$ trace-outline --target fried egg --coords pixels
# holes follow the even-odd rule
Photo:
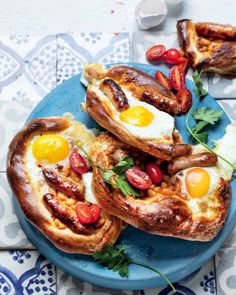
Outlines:
[[[127,131],[135,137],[146,140],[160,139],[160,138],[167,142],[168,142],[172,139],[172,135],[174,128],[174,118],[168,114],[164,112],[159,110],[153,106],[145,102],[136,100],[130,95],[126,93],[130,107],[126,110],[116,114],[114,119],[119,122]]]
[[[40,135],[35,135],[28,144],[28,145],[25,157],[25,164],[28,171],[33,184],[40,190],[42,195],[48,192],[49,187],[44,178],[41,168],[42,166],[46,168],[52,169],[56,169],[59,167],[63,167],[65,168],[70,166],[69,157],[72,151],[77,150],[86,159],[85,155],[82,151],[78,149],[77,143],[83,147],[87,152],[90,147],[95,137],[94,133],[86,128],[84,125],[78,122],[74,121],[71,125],[67,130],[52,134],[48,133]],[[88,201],[92,198],[91,195],[90,190],[88,186],[91,185],[86,179],[85,200],[88,195]]]
[[[126,96],[129,104],[129,108],[123,111],[119,112],[115,107],[111,100],[99,89],[99,84],[97,84],[102,82],[100,81],[90,86],[91,91],[96,93],[103,104],[109,111],[110,115],[115,122],[120,126],[124,128],[133,136],[139,139],[148,140],[160,140],[164,143],[173,143],[173,132],[175,125],[174,117],[165,112],[159,110],[152,105],[143,101],[138,100],[134,98],[131,92],[126,89],[122,89]]]
[[[219,180],[221,176],[225,180],[231,180],[233,172],[232,166],[225,162],[222,158],[224,158],[234,166],[236,166],[236,156],[235,152],[236,148],[236,124],[233,123],[227,126],[225,134],[220,140],[216,141],[214,151],[219,155],[218,160],[216,165],[211,167],[194,167],[186,169],[181,171],[176,174],[177,178],[181,181],[181,192],[187,195],[188,203],[196,214],[202,210],[203,204],[208,208],[207,213],[210,214],[215,214],[214,209],[218,204],[217,198],[215,197],[217,190],[219,186]],[[198,145],[194,147],[194,152],[200,152],[205,151],[205,147]]]

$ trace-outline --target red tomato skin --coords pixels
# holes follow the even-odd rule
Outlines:
[[[125,175],[129,183],[135,187],[139,189],[149,189],[152,184],[152,182],[150,176],[145,172],[135,167],[131,167],[133,168],[129,168],[126,172]]]
[[[156,45],[147,50],[146,55],[147,60],[152,61],[156,61],[162,58],[164,55],[166,51],[166,50],[165,46],[160,44],[161,45]]]
[[[81,224],[90,224],[92,220],[90,209],[88,205],[81,203],[80,203],[76,205],[76,214]]]
[[[181,105],[181,109],[183,113],[186,113],[190,108],[192,104],[192,94],[190,90],[186,88],[183,88],[179,90],[176,95],[177,102]]]
[[[99,219],[100,215],[100,208],[97,204],[93,204],[88,208],[90,208],[91,218],[91,223],[93,223],[97,221]]]
[[[182,67],[178,65],[174,65],[170,70],[169,75],[169,79],[173,88],[178,91],[179,90],[183,88],[185,88],[185,73]]]
[[[146,165],[146,171],[147,173],[150,177],[153,183],[158,184],[162,181],[162,177],[163,177],[162,173],[159,167],[155,163],[151,163],[151,162]]]
[[[164,87],[169,90],[173,89],[172,88],[171,82],[170,81],[161,71],[157,70],[155,74],[155,79]]]
[[[181,58],[181,54],[180,53],[177,49],[173,48],[169,48],[171,49],[168,49],[165,53],[163,57],[166,62],[170,64],[175,64],[179,63],[179,58]]]
[[[91,224],[95,222],[99,219],[100,215],[100,209],[98,205],[96,204],[89,205],[82,203],[80,203],[76,205],[76,214],[81,224]]]
[[[89,168],[86,162],[82,156],[77,152],[72,152],[69,157],[69,160],[71,167],[76,173],[81,174],[88,172]]]

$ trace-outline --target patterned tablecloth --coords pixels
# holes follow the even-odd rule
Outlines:
[[[157,43],[164,43],[167,47],[177,46],[175,33],[166,35],[159,32],[138,32],[133,34],[123,33],[88,33],[62,34],[42,36],[0,36],[0,108],[1,112],[0,121],[0,234],[0,295],[11,294],[56,294],[60,295],[85,294],[118,294],[157,295],[171,294],[169,289],[165,287],[147,290],[125,291],[101,288],[76,279],[65,273],[53,265],[38,252],[30,242],[22,230],[15,215],[12,200],[12,194],[6,178],[6,156],[9,142],[17,131],[23,126],[28,116],[41,99],[59,84],[80,72],[86,63],[119,63],[132,61],[146,63],[145,54],[146,49]],[[206,263],[202,268],[176,284],[177,294],[199,295],[203,294],[236,295],[236,231],[234,231],[215,256]],[[209,93],[217,99],[222,107],[232,120],[236,120],[236,80],[220,79],[216,76],[204,82],[208,87]]]

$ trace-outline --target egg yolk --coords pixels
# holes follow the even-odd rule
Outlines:
[[[154,116],[151,112],[144,107],[142,106],[133,106],[122,112],[121,112],[119,117],[123,122],[131,124],[136,126],[143,127],[148,126],[151,122],[153,120]]]
[[[33,142],[32,150],[34,157],[39,160],[45,161],[49,163],[53,163],[64,160],[68,155],[70,150],[68,142],[62,137],[57,135],[53,135],[48,134],[40,136]]]
[[[193,168],[189,170],[188,170],[186,175],[185,182],[186,188],[189,194],[194,198],[200,198],[204,196],[208,191],[210,186],[210,176],[208,172],[205,169],[201,168]]]

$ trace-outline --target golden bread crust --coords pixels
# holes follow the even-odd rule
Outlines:
[[[81,231],[74,231],[55,217],[43,201],[43,196],[40,189],[45,183],[37,183],[33,177],[35,170],[29,170],[27,163],[26,152],[34,135],[43,134],[55,133],[59,134],[63,131],[68,131],[69,134],[73,128],[79,132],[84,129],[79,130],[75,121],[70,121],[62,117],[52,117],[50,118],[41,118],[33,119],[19,131],[10,143],[7,161],[7,175],[9,183],[16,198],[27,220],[35,226],[58,248],[66,252],[72,253],[91,254],[102,249],[107,244],[114,244],[123,228],[123,222],[117,218],[108,214],[102,210],[101,216],[95,226],[87,225],[80,225]],[[58,194],[59,203],[63,206],[63,202],[71,202],[72,214],[76,202],[64,194]],[[84,139],[87,140],[87,134],[83,134]],[[48,191],[53,191],[50,187]]]
[[[198,212],[194,211],[190,204],[190,199],[180,193],[180,183],[173,178],[167,175],[164,176],[164,181],[159,185],[152,184],[151,188],[143,192],[142,197],[124,196],[120,190],[111,186],[103,181],[101,169],[94,167],[93,186],[96,187],[96,198],[101,207],[108,212],[122,219],[129,224],[142,230],[153,234],[176,237],[188,240],[205,241],[209,241],[214,238],[224,225],[229,206],[231,194],[229,181],[224,181],[221,177],[219,185],[214,197],[216,203],[215,207],[210,209],[214,210],[214,214],[210,218],[206,213],[206,202],[200,202]],[[132,157],[138,152],[137,160],[145,154],[140,153],[110,134],[106,133],[97,137],[90,151],[90,156],[101,166],[107,168],[112,168],[115,164],[113,158],[115,151],[119,149],[123,150]]]
[[[125,127],[120,124],[120,122],[114,119],[115,115],[114,109],[110,107],[111,101],[100,91],[101,87],[102,79],[107,78],[114,80],[121,87],[131,92],[133,97],[135,97],[139,101],[145,91],[153,94],[151,95],[156,95],[161,92],[165,96],[171,95],[171,99],[174,100],[173,94],[163,87],[158,84],[154,78],[134,68],[126,66],[116,66],[106,69],[100,65],[87,65],[84,70],[84,76],[90,83],[87,88],[86,101],[82,108],[101,126],[117,136],[123,141],[140,149],[159,158],[162,158],[167,160],[172,158],[179,154],[185,155],[191,152],[191,147],[176,140],[176,136],[174,135],[177,131],[173,129],[172,135],[163,136],[154,140],[143,139],[133,136]]]
[[[236,28],[230,25],[225,25],[209,22],[203,22],[195,23],[191,20],[187,19],[177,21],[177,32],[180,46],[184,53],[184,55],[188,58],[190,63],[193,68],[206,72],[213,72],[224,75],[235,75],[236,71]]]

